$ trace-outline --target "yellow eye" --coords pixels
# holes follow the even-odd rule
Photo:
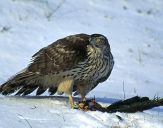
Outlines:
[[[100,43],[101,41],[98,37],[96,40],[97,43]]]
[[[105,45],[105,40],[101,38],[97,38],[96,40],[96,44],[99,45]]]

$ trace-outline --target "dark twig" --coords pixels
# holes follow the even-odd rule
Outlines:
[[[163,106],[163,98],[161,99],[155,99],[151,100],[147,97],[140,97],[137,96],[124,100],[119,101],[114,103],[107,107],[103,107],[98,103],[96,101],[90,110],[92,109],[93,110],[97,110],[103,112],[113,113],[116,112],[120,112],[133,113],[142,111],[150,109],[154,107]],[[89,102],[87,103],[88,105],[91,101],[91,100],[89,100],[85,102]]]
[[[46,17],[48,20],[49,22],[51,18],[61,7],[62,7],[66,0],[62,0],[56,7],[53,11],[49,11],[46,15]],[[46,3],[49,8],[49,3],[48,2]]]
[[[30,128],[32,128],[31,124],[29,122],[26,118],[23,117],[23,115],[17,114],[20,116],[26,121]]]
[[[125,93],[125,89],[124,82],[123,80],[123,87],[124,99],[126,99]]]

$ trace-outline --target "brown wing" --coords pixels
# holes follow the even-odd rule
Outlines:
[[[28,71],[33,72],[38,72],[43,75],[52,74],[58,73],[58,72],[72,69],[78,63],[84,61],[87,57],[87,45],[89,45],[89,35],[83,34],[79,34],[77,35],[69,36],[65,38],[58,40],[50,45],[40,50],[40,51],[33,55],[33,59],[32,63],[28,66]]]
[[[65,70],[70,70],[80,62],[84,61],[87,57],[87,45],[89,45],[89,35],[83,34],[78,34],[61,39],[46,47],[40,50],[40,51],[33,55],[33,59],[32,63],[28,66],[27,70],[23,71],[23,72],[16,75],[10,79],[0,87],[0,91],[3,95],[7,95],[16,91],[16,90],[20,90],[15,94],[18,95],[26,95],[32,92],[37,88],[36,96],[41,94],[47,90],[47,86],[43,86],[39,76],[53,74],[64,71]],[[56,87],[49,86],[49,91],[51,96],[52,95],[57,91]]]

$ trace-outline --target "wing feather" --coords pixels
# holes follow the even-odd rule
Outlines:
[[[38,72],[41,74],[46,75],[51,74],[55,74],[61,71],[70,70],[80,62],[84,61],[87,57],[87,45],[89,45],[89,35],[83,34],[79,34],[74,36],[69,36],[65,38],[58,40],[50,45],[42,49],[35,54],[33,55],[33,59],[32,63],[28,66],[28,71],[33,72]]]

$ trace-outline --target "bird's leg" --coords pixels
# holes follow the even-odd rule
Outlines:
[[[83,85],[78,84],[77,89],[77,90],[80,94],[81,95],[81,99],[78,103],[78,109],[86,110],[84,109],[86,109],[88,105],[86,105],[86,101],[87,103],[86,99],[85,94],[86,96],[85,90],[85,86]]]
[[[81,97],[81,101],[86,101],[86,99],[85,95],[82,95]]]
[[[63,81],[59,83],[58,90],[58,92],[64,92],[69,95],[69,103],[71,108],[74,108],[74,101],[72,95],[73,83],[74,83],[73,79],[67,79],[63,80]]]
[[[74,109],[74,101],[72,95],[69,95],[69,103],[72,109],[73,107]]]
[[[86,101],[85,94],[84,95],[84,90],[83,86],[79,85],[77,86],[77,90],[81,95],[81,101]]]

